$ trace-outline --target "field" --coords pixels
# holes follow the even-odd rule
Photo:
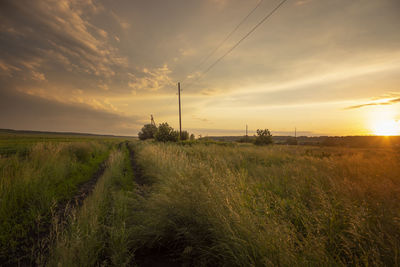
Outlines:
[[[0,159],[0,261],[5,265],[90,266],[261,266],[308,266],[312,265],[333,266],[400,266],[400,152],[397,147],[379,149],[275,145],[260,147],[245,143],[202,142],[170,143],[141,142],[126,138],[85,136],[51,136],[13,135],[8,134],[1,137],[0,150],[5,151]]]

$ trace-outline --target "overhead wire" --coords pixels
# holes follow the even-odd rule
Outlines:
[[[260,0],[254,8],[248,13],[247,14],[235,27],[218,45],[205,57],[194,67],[192,72],[190,73],[194,73],[194,70],[196,70],[201,66],[222,47],[222,46],[242,25],[255,11],[263,2],[265,0]],[[187,80],[187,76],[182,82],[182,83],[186,81]]]
[[[287,0],[282,0],[277,6],[262,19],[236,43],[226,52],[216,60],[207,68],[193,81],[184,87],[189,87],[202,78],[206,74],[216,65],[229,54],[237,47],[247,38],[259,27],[273,15]],[[196,67],[200,66],[212,56],[232,35],[251,15],[260,5],[264,1],[261,0],[250,12],[234,29],[205,59],[201,61],[201,63]],[[182,83],[189,79],[186,77]],[[167,103],[172,103],[172,99]]]
[[[193,85],[194,83],[198,81],[206,74],[216,65],[229,54],[237,47],[247,38],[259,27],[273,15],[287,0],[283,0],[271,11],[262,19],[248,32],[234,45],[226,52],[212,63],[209,67],[204,70],[195,80],[190,83],[186,87]]]

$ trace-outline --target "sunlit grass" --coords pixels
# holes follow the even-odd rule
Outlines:
[[[400,264],[400,168],[398,152],[387,150],[371,150],[330,148],[289,147],[280,146],[266,147],[226,147],[214,145],[181,146],[165,144],[147,144],[141,146],[138,159],[147,176],[156,182],[153,187],[154,191],[143,204],[142,211],[137,214],[134,245],[138,248],[168,248],[181,260],[199,265],[255,266],[268,265],[388,265],[394,266]]]

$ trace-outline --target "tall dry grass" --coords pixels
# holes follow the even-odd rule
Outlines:
[[[132,228],[134,249],[167,250],[186,264],[203,265],[254,266],[276,265],[291,266],[317,265],[398,266],[400,261],[400,153],[389,150],[374,150],[273,146],[269,147],[201,145],[181,146],[170,144],[148,144],[136,146],[139,160],[148,181],[153,181],[153,191],[140,205],[136,204],[135,209],[142,206],[135,216],[135,224]]]

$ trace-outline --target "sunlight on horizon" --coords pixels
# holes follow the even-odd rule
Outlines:
[[[380,107],[373,110],[371,115],[370,126],[371,124],[371,129],[374,135],[383,136],[393,136],[400,135],[400,121],[396,117],[396,113],[393,107]]]

